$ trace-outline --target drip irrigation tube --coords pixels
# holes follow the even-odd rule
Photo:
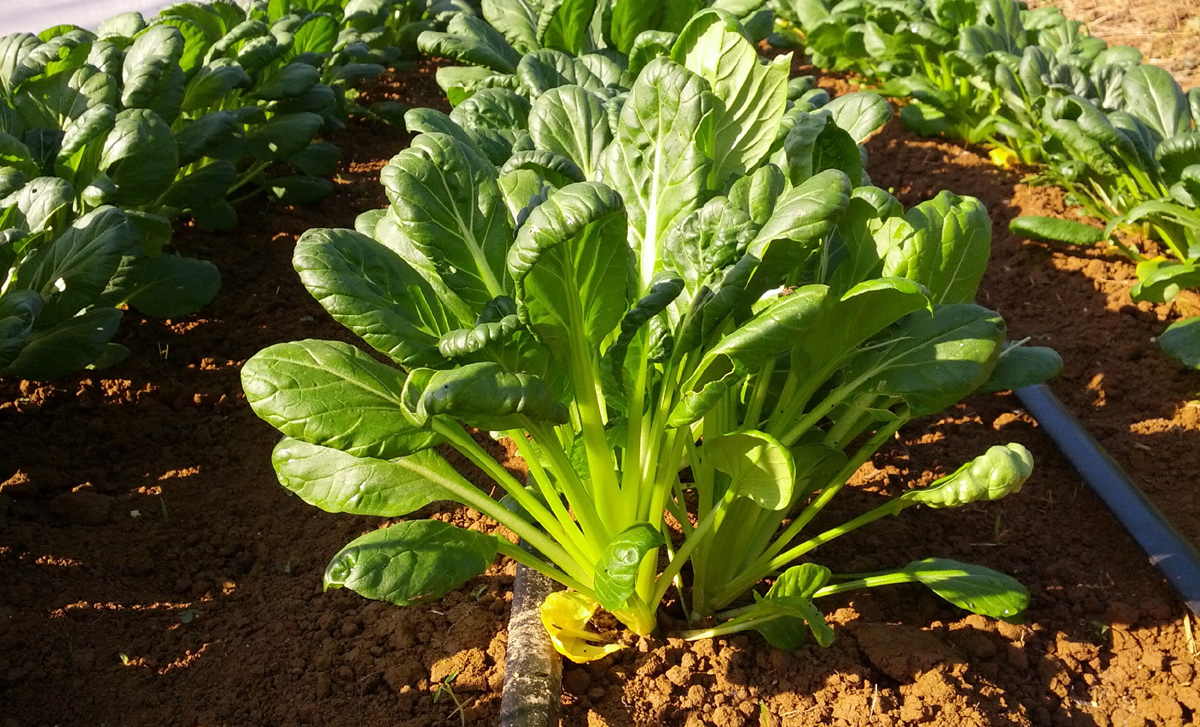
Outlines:
[[[500,717],[500,727],[557,727],[559,723],[562,666],[560,657],[553,647],[540,619],[540,609],[547,596],[560,588],[555,582],[537,572],[518,564],[513,593],[513,602],[510,614]]]
[[[1161,572],[1180,595],[1192,613],[1200,617],[1200,553],[1176,529],[1066,407],[1043,385],[1035,385],[1015,392],[1028,411],[1051,438],[1087,483],[1101,498],[1120,522],[1149,557],[1150,562]]]

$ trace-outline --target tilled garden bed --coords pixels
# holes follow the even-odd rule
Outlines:
[[[353,339],[310,298],[289,265],[296,236],[311,227],[350,227],[357,213],[386,204],[377,171],[409,138],[384,126],[359,122],[334,139],[345,154],[335,194],[315,208],[242,208],[243,230],[226,236],[181,229],[177,244],[187,253],[215,260],[226,281],[215,303],[193,319],[126,325],[121,340],[135,355],[119,369],[42,384],[0,384],[4,528],[0,539],[0,727],[55,725],[237,726],[494,724],[498,710],[513,565],[504,561],[438,603],[405,610],[367,601],[348,591],[320,592],[324,564],[346,541],[378,525],[373,519],[321,514],[277,486],[268,458],[276,436],[246,406],[238,379],[240,363],[270,343],[305,338]],[[931,481],[994,444],[1017,440],[1038,460],[1034,475],[1020,495],[950,513],[916,510],[826,546],[821,560],[842,571],[872,571],[931,556],[955,557],[1012,573],[1034,594],[1023,626],[963,614],[917,586],[878,590],[827,604],[837,637],[833,647],[780,652],[753,635],[696,642],[643,640],[602,661],[564,670],[564,725],[671,725],[1178,725],[1200,720],[1194,644],[1185,608],[1011,395],[985,396],[907,428],[854,478],[855,491],[821,516],[833,524],[868,508],[881,496]],[[1061,194],[1020,184],[1021,173],[998,170],[980,153],[912,136],[893,123],[869,143],[871,179],[911,205],[945,189],[982,198],[994,222],[993,256],[979,299],[1005,316],[1011,337],[1057,348],[1067,369],[1051,386],[1189,538],[1200,544],[1200,377],[1168,359],[1151,340],[1177,315],[1173,308],[1130,301],[1133,266],[1098,249],[1059,250],[1020,241],[1006,232],[1015,215],[1062,213]],[[369,90],[420,105],[444,105],[428,63]],[[442,507],[431,516],[486,529],[492,525],[459,507]]]

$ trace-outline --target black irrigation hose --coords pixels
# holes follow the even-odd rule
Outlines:
[[[513,593],[513,600],[509,622],[505,669],[500,716],[500,727],[557,727],[560,721],[561,683],[562,667],[561,658],[555,650],[541,621],[540,609],[547,596],[561,587],[544,575],[518,564]]]
[[[1180,595],[1192,613],[1200,617],[1200,556],[1195,547],[1174,528],[1169,521],[1063,404],[1042,384],[1016,391],[1020,400],[1088,484],[1101,498],[1120,522],[1149,557],[1150,562],[1162,573]]]

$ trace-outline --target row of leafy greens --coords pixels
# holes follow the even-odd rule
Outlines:
[[[173,317],[189,313],[212,301],[221,279],[212,263],[168,253],[172,221],[185,213],[204,229],[231,230],[238,224],[233,202],[261,191],[286,203],[312,203],[330,193],[339,150],[316,137],[339,128],[350,111],[370,112],[355,105],[351,82],[379,75],[387,64],[415,55],[418,33],[440,27],[457,7],[390,0],[265,0],[244,5],[225,2],[171,5],[148,22],[138,13],[123,13],[104,22],[94,32],[68,25],[0,37],[0,260],[7,272],[0,294],[0,372],[39,380],[117,362],[129,352],[112,343],[124,304],[150,316]],[[262,174],[273,165],[282,173],[267,179]],[[384,106],[376,115],[396,112]]]
[[[953,561],[930,558],[879,574],[835,574],[807,558],[821,544],[910,506],[955,507],[1016,492],[1030,474],[1033,459],[1020,444],[995,447],[929,487],[908,492],[834,529],[805,532],[853,473],[909,419],[941,411],[974,391],[1007,389],[1054,375],[1062,362],[1047,348],[1006,347],[1002,317],[971,303],[990,254],[990,222],[979,201],[946,193],[906,211],[889,193],[864,184],[859,143],[892,116],[888,104],[870,92],[839,97],[819,108],[802,101],[810,82],[788,83],[790,56],[764,61],[734,14],[704,8],[633,73],[619,54],[607,55],[620,73],[603,86],[561,73],[526,73],[523,88],[478,88],[449,113],[414,109],[406,121],[418,134],[380,173],[390,205],[359,216],[355,230],[310,230],[298,243],[293,262],[305,285],[326,310],[390,362],[341,342],[309,340],[270,346],[246,362],[241,378],[251,408],[284,435],[272,457],[281,484],[322,510],[397,518],[441,499],[465,504],[507,526],[530,547],[437,520],[403,520],[353,540],[328,564],[324,585],[403,605],[434,599],[484,571],[500,552],[571,589],[548,600],[541,614],[558,648],[575,661],[593,660],[617,647],[586,627],[599,606],[641,635],[655,630],[657,610],[673,586],[694,629],[689,638],[754,628],[774,644],[791,649],[810,633],[823,645],[833,636],[814,600],[857,587],[919,581],[962,608],[1001,618],[1018,617],[1029,593],[1008,575]],[[522,483],[488,454],[471,428],[510,438],[529,467]],[[499,502],[455,471],[440,451],[455,448],[505,493]],[[765,594],[753,587],[774,576]]]
[[[1185,93],[1167,70],[1141,62],[1141,53],[1130,46],[1109,46],[1053,6],[1030,10],[1014,0],[970,0],[951,2],[921,2],[917,0],[779,0],[775,9],[783,20],[775,40],[783,45],[801,39],[817,66],[859,73],[888,95],[910,99],[900,117],[909,128],[924,135],[938,134],[995,147],[995,156],[1041,165],[1035,181],[1064,187],[1069,201],[1107,225],[1103,230],[1073,221],[1039,217],[1019,218],[1013,230],[1037,239],[1078,244],[1112,241],[1137,265],[1139,283],[1132,291],[1133,299],[1168,303],[1182,289],[1200,286],[1200,98],[1200,88]],[[1190,367],[1200,366],[1200,317],[1174,322],[1158,340],[1166,352]],[[1113,236],[1121,227],[1152,236],[1165,245],[1167,256],[1152,256]]]

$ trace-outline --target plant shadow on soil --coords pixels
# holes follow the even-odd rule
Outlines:
[[[356,123],[335,139],[346,155],[334,197],[309,210],[243,205],[241,232],[216,236],[185,227],[176,234],[179,248],[216,261],[226,281],[212,307],[193,319],[158,323],[129,314],[120,339],[135,354],[122,368],[46,384],[0,382],[0,479],[7,524],[0,539],[0,727],[59,725],[279,725],[428,727],[459,723],[451,701],[432,701],[437,684],[450,678],[472,725],[496,722],[513,566],[503,563],[438,603],[403,609],[320,588],[323,567],[339,548],[380,521],[317,512],[278,487],[268,460],[277,435],[246,408],[238,379],[239,363],[270,343],[312,337],[356,341],[309,297],[289,265],[295,238],[309,227],[350,226],[357,212],[386,205],[377,172],[409,137],[376,124]],[[604,661],[565,669],[564,724],[750,727],[764,703],[774,725],[1032,725],[1185,724],[1200,714],[1194,663],[1179,601],[1011,396],[987,396],[911,424],[862,471],[821,522],[838,523],[911,486],[924,484],[995,444],[1020,440],[1038,459],[1034,476],[1019,495],[952,513],[911,510],[821,548],[820,561],[845,572],[883,569],[930,556],[952,557],[1010,572],[1033,593],[1028,619],[1021,627],[966,615],[915,585],[851,595],[825,605],[838,637],[829,650],[808,645],[791,654],[770,648],[756,635],[706,641],[644,640]],[[1005,231],[1011,216],[1061,210],[1049,190],[1031,190],[972,151],[908,136],[894,122],[870,144],[871,177],[911,206],[942,188],[982,198],[995,223],[994,253],[979,301],[1004,313],[1012,336],[1055,347],[1065,356],[1067,372],[1052,387],[1194,541],[1200,540],[1197,494],[1178,473],[1200,471],[1195,373],[1180,370],[1148,341],[1164,327],[1170,310],[1128,301],[1132,267],[1097,250],[1055,250],[1017,240]],[[427,63],[368,90],[367,96],[446,106]],[[438,506],[420,514],[492,531],[496,526],[457,507]]]

